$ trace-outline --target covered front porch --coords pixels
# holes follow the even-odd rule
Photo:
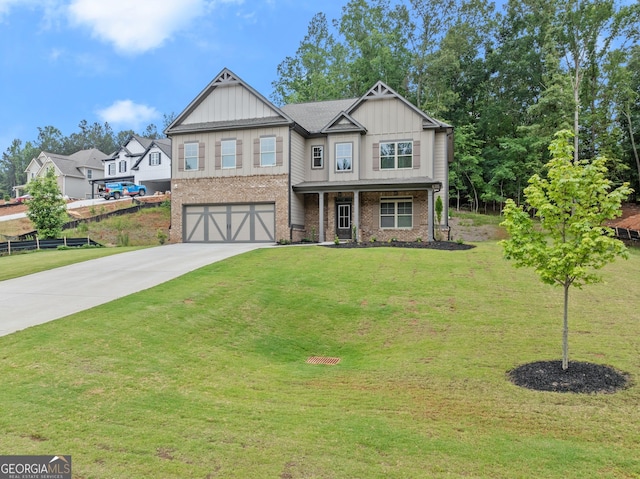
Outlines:
[[[352,182],[307,182],[292,186],[295,194],[304,196],[305,224],[295,232],[301,237],[293,237],[293,241],[305,238],[320,242],[337,240],[378,241],[388,241],[394,239],[405,241],[433,241],[435,237],[434,195],[442,188],[442,183],[426,178],[394,179],[381,181],[363,180]]]

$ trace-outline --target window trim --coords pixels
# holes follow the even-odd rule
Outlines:
[[[339,173],[347,173],[353,171],[353,142],[336,142],[334,150],[335,154],[335,159],[334,163],[335,171]],[[338,169],[338,162],[340,158],[347,158],[346,156],[338,157],[338,146],[349,145],[350,150],[350,154],[348,158],[350,159],[349,169]]]
[[[277,141],[276,136],[267,136],[259,138],[260,150],[259,154],[260,156],[260,167],[273,167],[277,166]],[[263,146],[263,142],[267,140],[272,141],[273,143],[273,150],[266,150]],[[266,154],[273,154],[273,162],[268,164],[263,161]]]
[[[413,197],[381,197],[379,203],[379,221],[380,229],[387,230],[412,230],[414,226],[413,218],[414,220],[414,204]],[[399,220],[398,222],[399,217],[407,217],[407,214],[400,214],[398,208],[399,203],[411,203],[411,212],[410,216],[411,224],[410,226],[398,226]],[[394,205],[394,209],[393,214],[383,214],[383,209],[382,207],[383,203]],[[383,226],[383,217],[388,218],[393,216],[394,222],[394,226]]]
[[[152,166],[160,166],[161,164],[161,153],[159,152],[151,152],[149,155],[149,165]],[[156,158],[156,160],[153,159]]]
[[[311,169],[324,169],[324,145],[311,145]],[[317,166],[315,161],[318,157],[321,163]],[[317,150],[321,154],[317,157],[315,154]]]
[[[414,151],[414,140],[395,140],[391,141],[381,141],[379,144],[379,170],[399,170],[412,169],[414,165],[413,157]],[[393,167],[387,167],[383,166],[383,159],[388,157],[391,155],[385,155],[383,156],[382,151],[385,144],[394,144]],[[398,145],[402,143],[409,143],[411,146],[411,153],[408,155],[399,155],[399,150]],[[399,156],[409,156],[410,160],[410,165],[401,167],[398,164]]]
[[[199,142],[195,141],[191,142],[184,142],[184,171],[198,171],[199,167]],[[187,155],[189,147],[195,147],[195,157],[193,154]],[[188,167],[188,160],[192,160],[195,159],[195,167]]]
[[[234,139],[222,139],[220,142],[220,167],[223,169],[233,169],[237,168],[237,141],[234,137]],[[233,154],[225,154],[225,150],[224,148],[225,144],[233,144]],[[225,157],[233,157],[233,166],[225,166]]]

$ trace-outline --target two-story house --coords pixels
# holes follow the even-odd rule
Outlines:
[[[158,139],[154,140],[136,135],[131,135],[127,141],[112,155],[104,160],[104,181],[132,181],[139,184],[144,184],[147,189],[147,194],[152,194],[157,191],[164,192],[170,189],[171,171],[171,139]]]
[[[226,68],[186,107],[165,132],[173,140],[171,241],[196,242],[273,242],[285,239],[295,241],[305,238],[331,242],[334,238],[351,239],[355,233],[358,240],[432,240],[434,236],[434,197],[441,194],[447,219],[448,163],[453,157],[453,127],[428,116],[382,82],[376,84],[360,98],[289,105],[279,108]]]
[[[109,156],[97,149],[88,149],[79,151],[70,155],[60,155],[44,151],[31,160],[25,171],[27,175],[27,184],[37,177],[44,177],[49,169],[54,170],[60,190],[65,197],[83,199],[91,195],[91,181],[100,180],[103,176],[102,160]],[[17,191],[25,186],[15,187]]]

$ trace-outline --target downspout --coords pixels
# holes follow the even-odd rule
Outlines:
[[[291,176],[292,166],[292,133],[293,125],[289,125],[289,130],[288,153],[288,217],[289,237],[289,241],[293,241],[293,226],[291,221],[292,213],[292,180]]]
[[[442,186],[443,193],[444,199],[447,199],[443,203],[444,208],[443,210],[445,226],[447,228],[449,228],[449,212],[448,214],[449,206],[449,155],[454,155],[453,141],[454,143],[454,132],[453,127],[447,130],[445,141],[445,166],[446,164],[444,182]],[[451,145],[451,153],[449,150]],[[449,140],[451,137],[451,141]]]

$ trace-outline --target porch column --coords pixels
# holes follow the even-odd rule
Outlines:
[[[359,191],[353,191],[353,224],[356,228],[356,237],[352,239],[357,242],[359,241],[360,234],[359,213],[360,209],[359,202]]]
[[[319,200],[319,220],[318,235],[319,242],[325,242],[324,223],[324,192],[318,192]]]
[[[434,232],[434,193],[433,188],[429,188],[428,190],[428,241],[435,241]]]

